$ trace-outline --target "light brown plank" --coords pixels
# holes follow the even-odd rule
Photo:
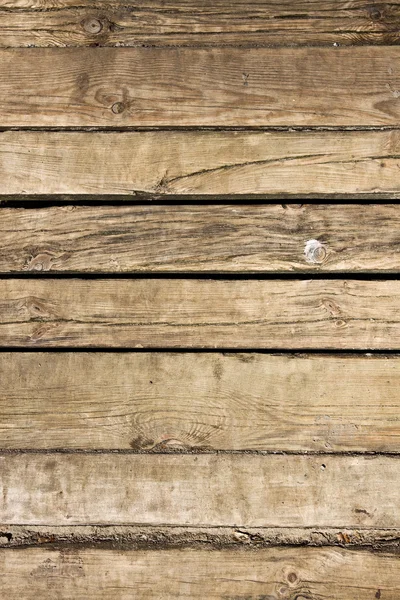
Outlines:
[[[0,354],[0,449],[128,449],[164,452],[172,450],[342,451],[400,451],[399,400],[400,358],[396,356],[384,358],[343,356],[285,356],[256,354],[116,353],[4,353]]]
[[[0,346],[69,347],[187,348],[322,349],[400,349],[400,281],[294,280],[247,280],[138,279],[96,280],[7,279],[0,282]]]
[[[233,273],[348,272],[400,272],[400,255],[398,251],[400,216],[398,205],[288,205],[234,204],[230,205],[164,205],[74,207],[70,206],[35,209],[0,208],[0,273],[13,273],[39,271],[90,273],[172,273]]]
[[[52,600],[56,598],[73,598],[77,600],[131,600],[133,596],[138,600],[152,600],[183,598],[187,600],[274,600],[279,598],[305,600],[321,598],[332,600],[354,600],[367,599],[398,600],[400,592],[400,564],[397,556],[388,554],[375,554],[367,551],[355,552],[339,549],[273,548],[256,552],[180,550],[164,551],[132,551],[88,549],[71,549],[51,550],[43,549],[1,550],[0,555],[0,586],[6,590],[8,600]]]
[[[396,130],[383,131],[367,131],[325,132],[306,131],[279,132],[207,131],[188,132],[170,131],[144,132],[64,132],[8,131],[0,133],[0,170],[1,184],[0,195],[20,196],[29,201],[31,196],[39,194],[95,195],[97,200],[104,201],[107,194],[121,198],[125,197],[151,199],[177,196],[222,197],[294,197],[348,196],[377,198],[381,196],[400,197],[399,171],[400,165],[400,132]]]
[[[0,522],[4,525],[51,525],[116,524],[264,527],[365,527],[398,528],[400,524],[400,461],[395,457],[265,455],[227,454],[184,455],[162,454],[155,455],[121,454],[16,454],[0,455],[1,478],[0,483]]]
[[[351,48],[235,48],[203,49],[181,48],[98,48],[16,49],[0,51],[0,126],[296,126],[397,126],[400,118],[400,73],[397,68],[398,52],[397,47],[355,47]]]
[[[385,4],[375,4],[370,1],[304,0],[295,3],[291,0],[216,0],[204,0],[200,3],[195,0],[168,0],[164,2],[151,0],[107,0],[46,0],[2,0],[0,11],[0,43],[2,47],[88,46],[96,44],[103,46],[139,46],[143,45],[168,46],[211,46],[235,44],[247,45],[366,44],[390,44],[399,42],[400,6],[398,0]]]

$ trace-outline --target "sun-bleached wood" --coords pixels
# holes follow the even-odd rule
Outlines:
[[[181,353],[0,353],[0,449],[121,449],[168,451],[172,449],[190,450],[325,451],[400,451],[399,401],[400,357],[394,356],[379,358],[363,356],[287,356],[256,354]]]
[[[395,457],[226,454],[175,455],[171,454],[59,454],[4,453],[0,457],[1,478],[0,483],[0,521],[3,525],[47,525],[120,524],[262,527],[367,527],[400,528],[400,461]]]
[[[355,44],[393,44],[399,41],[400,3],[396,0],[386,4],[374,4],[369,1],[303,0],[294,4],[292,0],[218,0],[204,0],[200,3],[196,0],[177,1],[131,0],[2,0],[0,11],[0,47],[88,46],[96,44],[102,46],[177,46],[270,45],[284,46],[320,44],[332,45]],[[1,13],[1,8],[8,9]]]
[[[400,228],[399,205],[340,205],[233,204],[229,205],[148,205],[127,206],[70,206],[28,209],[4,208],[0,209],[0,273],[45,271],[83,273],[172,273],[217,273],[358,272],[399,272],[398,232]]]
[[[400,163],[400,132],[396,130],[380,131],[296,131],[289,132],[241,131],[228,131],[86,132],[5,131],[0,133],[0,169],[1,183],[0,196],[11,195],[21,196],[28,201],[36,195],[66,194],[71,195],[93,195],[97,201],[104,202],[108,196],[151,199],[178,196],[220,197],[283,196],[333,196],[338,195],[373,198],[383,196],[398,198],[400,194],[398,174]]]
[[[178,598],[189,600],[272,600],[278,598],[302,600],[316,599],[353,600],[367,599],[398,600],[400,593],[400,569],[398,557],[390,554],[364,551],[355,552],[343,549],[297,548],[272,548],[255,552],[184,550],[138,551],[86,548],[38,549],[0,550],[0,585],[7,593],[8,600],[53,600],[57,598],[73,598],[77,600],[131,600],[133,596],[142,600],[172,600]]]
[[[226,48],[206,49],[184,48],[70,48],[6,49],[0,51],[0,126],[213,126],[397,126],[400,118],[400,74],[397,68],[398,49],[392,46],[368,47],[348,48]]]
[[[162,279],[103,279],[91,280],[69,279],[5,279],[0,282],[0,345],[22,347],[202,348],[307,349],[400,349],[400,281],[326,280],[236,280]]]

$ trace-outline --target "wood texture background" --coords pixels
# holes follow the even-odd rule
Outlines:
[[[166,127],[233,126],[397,126],[400,116],[400,75],[396,67],[398,55],[397,48],[365,46],[348,48],[208,48],[87,48],[31,49],[28,58],[26,49],[0,49],[0,78],[3,84],[0,104],[2,126],[49,126]]]
[[[99,347],[140,349],[151,348],[319,349],[396,350],[400,349],[400,282],[396,280],[285,280],[139,279],[37,279],[3,279],[0,294],[0,345],[11,347]]]
[[[304,0],[294,3],[290,0],[249,0],[221,1],[204,0],[200,3],[194,0],[176,1],[132,0],[57,0],[52,2],[36,0],[3,0],[0,15],[0,43],[2,47],[89,46],[169,46],[278,45],[317,45],[394,44],[399,41],[398,29],[400,18],[400,8],[398,0],[386,4],[360,0]]]
[[[0,354],[0,437],[2,450],[21,449],[49,450],[60,449],[105,450],[109,449],[165,452],[169,450],[190,451],[257,451],[324,452],[367,451],[398,452],[400,448],[399,417],[399,356],[288,355],[199,353],[41,353],[4,353]]]
[[[356,600],[380,597],[390,600],[397,600],[400,592],[398,573],[398,557],[390,554],[373,554],[367,551],[356,552],[340,549],[301,548],[301,552],[292,548],[273,548],[256,552],[214,551],[129,551],[84,549],[56,550],[40,549],[6,550],[0,551],[0,584],[14,598],[53,600],[57,593],[61,598],[72,597],[77,600],[131,600],[133,594],[146,600],[185,598],[189,600],[264,600],[279,597],[303,599],[328,597],[337,600]]]
[[[0,273],[15,273],[49,271],[63,273],[227,273],[231,274],[313,272],[335,273],[348,272],[374,272],[395,274],[399,270],[398,233],[400,222],[397,205],[336,205],[300,204],[294,205],[248,204],[191,205],[74,206],[70,205],[37,209],[1,209],[0,214]]]
[[[92,196],[98,202],[105,202],[109,195],[118,199],[143,200],[199,197],[211,200],[216,198],[288,197],[297,201],[303,197],[349,197],[362,198],[399,197],[400,133],[397,129],[379,131],[201,131],[85,132],[5,131],[0,133],[0,173],[2,183],[0,197],[20,197],[27,201],[34,200],[36,195],[44,195],[51,199],[53,195]]]
[[[231,454],[183,455],[161,454],[154,455],[126,454],[20,454],[0,454],[1,478],[0,495],[2,499],[0,519],[3,526],[15,524],[47,525],[118,524],[257,527],[375,527],[400,528],[400,490],[397,482],[400,475],[400,462],[397,457],[262,455]]]
[[[400,2],[381,3],[362,0],[164,0],[2,0],[0,7],[0,444],[0,586],[10,600],[139,600],[164,598],[234,600],[398,600],[400,575],[399,408],[400,297],[399,266],[400,72],[398,66]]]

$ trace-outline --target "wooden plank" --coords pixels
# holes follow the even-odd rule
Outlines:
[[[199,450],[316,451],[373,451],[400,452],[399,399],[400,357],[394,356],[384,358],[343,356],[286,356],[257,354],[117,353],[4,353],[0,354],[0,446],[3,450],[30,449],[110,449],[166,452],[177,449],[181,451]]]
[[[183,455],[177,454],[59,454],[6,453],[0,456],[1,479],[0,484],[0,522],[4,525],[84,525],[121,524],[257,527],[367,527],[398,528],[400,524],[400,462],[397,457],[372,456],[336,456],[216,454]]]
[[[398,251],[398,233],[400,229],[400,216],[397,204],[387,205],[286,205],[235,204],[231,205],[160,205],[61,207],[27,209],[5,208],[0,209],[0,273],[18,273],[26,271],[42,271],[86,273],[225,273],[358,272],[372,271],[398,273],[400,269],[400,255]]]
[[[359,600],[363,598],[397,600],[400,592],[399,576],[400,564],[396,555],[374,553],[365,551],[356,552],[342,549],[303,548],[272,548],[255,552],[219,551],[210,552],[198,550],[138,551],[103,549],[41,549],[1,550],[0,555],[0,586],[6,590],[8,600],[37,600],[52,600],[56,598],[73,598],[77,600],[131,600],[133,594],[136,599],[151,600],[183,598],[187,600],[271,600],[277,598],[287,598],[301,600],[320,598],[335,600]]]
[[[0,282],[0,345],[20,347],[89,347],[174,348],[347,349],[400,349],[400,281],[294,280],[246,280],[138,279],[97,280],[7,279]]]
[[[397,129],[380,131],[300,131],[284,132],[228,131],[86,132],[5,131],[0,133],[0,158],[1,196],[16,195],[30,201],[30,195],[45,194],[94,195],[103,202],[107,194],[121,198],[125,197],[149,199],[179,196],[219,197],[294,197],[354,196],[358,198],[388,196],[399,199],[400,133]]]
[[[184,48],[60,48],[56,52],[50,48],[0,50],[0,57],[0,126],[111,126],[214,126],[397,126],[400,118],[400,73],[397,68],[398,50],[394,47],[308,48],[228,48],[206,49]]]
[[[168,0],[163,2],[151,0],[109,0],[105,2],[98,0],[2,0],[0,11],[0,47],[88,46],[96,44],[103,46],[189,46],[211,46],[235,44],[261,45],[360,44],[391,44],[399,42],[400,2],[396,0],[386,4],[375,4],[368,1],[307,0],[297,1],[294,6],[292,0],[249,0],[204,0],[200,3],[194,0]]]

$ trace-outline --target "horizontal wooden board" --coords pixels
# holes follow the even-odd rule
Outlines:
[[[175,196],[224,197],[263,197],[354,196],[358,198],[388,196],[399,199],[400,133],[397,129],[380,131],[295,131],[290,132],[240,131],[222,131],[92,132],[5,131],[0,133],[0,171],[1,183],[0,196],[21,196],[28,201],[36,195],[94,195],[97,201],[105,201],[107,195],[137,199],[170,198]]]
[[[0,357],[0,449],[110,449],[166,452],[177,449],[181,451],[197,450],[318,451],[400,451],[400,400],[398,394],[400,374],[400,357],[392,356],[387,358],[342,356],[287,356],[256,354],[178,353],[2,353]]]
[[[0,586],[6,590],[8,600],[52,600],[56,598],[73,598],[77,600],[131,600],[133,596],[139,600],[171,600],[177,598],[188,600],[273,600],[280,598],[295,600],[323,599],[330,600],[354,600],[367,599],[398,600],[400,592],[400,561],[395,555],[337,549],[302,548],[272,548],[256,552],[180,550],[160,551],[132,551],[66,548],[61,550],[43,549],[5,550],[0,551]]]
[[[26,209],[0,208],[0,273],[18,273],[26,271],[43,271],[83,273],[225,273],[364,272],[368,271],[397,273],[400,269],[400,255],[398,251],[400,216],[398,205],[309,205],[235,204],[231,205],[160,205],[61,207]]]
[[[0,50],[0,126],[223,126],[397,126],[400,118],[400,73],[396,67],[398,58],[397,47],[322,48],[228,48],[206,49],[182,48],[60,48],[55,52],[52,48]]]
[[[400,462],[397,457],[328,456],[217,454],[182,455],[164,454],[35,454],[0,454],[1,479],[0,484],[0,522],[4,525],[51,525],[116,524],[264,527],[365,527],[398,528],[400,524]]]
[[[176,1],[130,0],[2,0],[0,11],[0,47],[88,46],[92,45],[111,46],[189,46],[211,46],[235,44],[248,45],[365,44],[391,44],[399,42],[400,5],[398,0],[385,4],[375,4],[370,1],[304,0],[295,3],[291,0],[218,0],[204,0],[200,3],[195,0]]]
[[[0,346],[33,347],[211,348],[300,349],[400,349],[400,281],[294,280],[262,280],[137,279],[95,280],[63,279],[7,279],[0,282]]]

